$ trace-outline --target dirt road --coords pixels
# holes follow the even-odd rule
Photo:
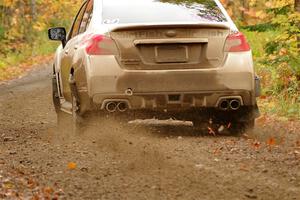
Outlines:
[[[0,199],[104,199],[119,200],[149,199],[158,200],[162,199],[203,200],[226,199],[230,200],[249,199],[292,199],[300,199],[300,123],[296,121],[281,121],[266,117],[259,120],[256,130],[240,137],[224,136],[212,136],[205,131],[195,130],[191,127],[177,127],[167,126],[161,127],[137,125],[126,125],[112,119],[103,119],[83,133],[75,134],[68,130],[58,131],[56,124],[57,120],[51,101],[50,72],[50,66],[46,65],[39,68],[24,78],[0,86]]]

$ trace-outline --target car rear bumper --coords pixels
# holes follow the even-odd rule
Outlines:
[[[93,97],[93,102],[99,109],[104,110],[106,109],[106,104],[110,102],[114,102],[117,104],[124,101],[127,105],[128,109],[132,109],[134,110],[138,109],[169,110],[183,110],[192,108],[207,107],[212,107],[219,108],[220,103],[222,99],[240,99],[241,106],[247,106],[254,105],[251,101],[251,93],[247,91],[203,91],[199,92],[171,92],[149,93],[134,93],[131,95],[111,93],[112,94],[95,94]]]
[[[86,70],[87,74],[88,95],[96,106],[104,110],[107,102],[126,102],[128,105],[128,109],[163,109],[178,110],[187,109],[195,107],[218,107],[221,98],[237,98],[241,100],[241,106],[253,106],[256,104],[255,77],[252,60],[251,52],[244,52],[246,53],[229,54],[225,62],[222,67],[213,69],[167,70],[128,70],[122,69],[114,56],[90,57],[89,65]]]

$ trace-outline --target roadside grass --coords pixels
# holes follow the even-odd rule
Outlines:
[[[52,55],[59,43],[52,42],[47,39],[47,34],[42,32],[37,35],[35,42],[29,43],[24,43],[18,44],[17,49],[13,51],[8,52],[5,56],[0,54],[0,81],[9,80],[21,76],[24,72],[29,70],[33,65],[46,62],[49,60],[49,55]]]
[[[285,118],[296,119],[300,119],[300,92],[295,89],[294,91],[288,91],[288,88],[278,92],[274,86],[278,78],[278,73],[275,67],[263,65],[259,63],[259,59],[263,59],[264,55],[264,47],[266,43],[277,36],[280,32],[273,31],[259,32],[244,30],[242,28],[242,32],[246,35],[247,39],[251,46],[253,53],[253,57],[255,65],[256,73],[261,77],[262,81],[262,96],[258,102],[261,110],[263,114],[277,115],[283,119]]]
[[[282,119],[296,119],[300,120],[300,104],[291,99],[283,97],[284,96],[279,95],[278,97],[270,97],[266,99],[259,99],[258,103],[260,108],[263,115],[267,114],[270,115],[276,115]]]
[[[246,35],[247,39],[250,44],[253,51],[253,56],[255,61],[260,58],[264,55],[264,45],[279,34],[279,32],[273,31],[260,32],[254,31],[249,31],[244,29],[240,30]]]

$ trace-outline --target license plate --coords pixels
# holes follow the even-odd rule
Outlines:
[[[170,45],[166,45],[162,46],[156,46],[155,51],[156,62],[159,63],[183,63],[188,61],[188,50],[186,46]]]

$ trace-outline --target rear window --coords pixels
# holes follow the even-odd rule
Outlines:
[[[181,0],[117,0],[104,0],[103,7],[103,24],[144,23],[184,23],[207,22],[224,22],[227,20],[217,5],[214,0],[189,0],[187,1]]]

